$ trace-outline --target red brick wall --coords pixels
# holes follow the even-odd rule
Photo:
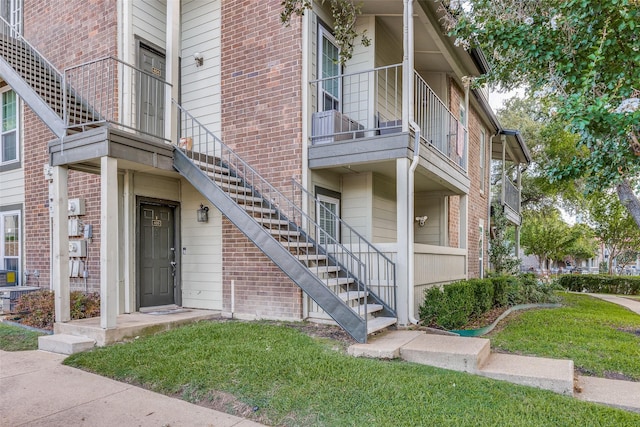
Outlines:
[[[91,60],[117,54],[117,2],[97,0],[81,1],[51,0],[24,0],[24,36],[59,70]],[[55,137],[29,107],[25,106],[23,120],[25,188],[25,268],[30,271],[39,270],[40,277],[37,283],[44,287],[50,287],[50,223],[48,206],[49,190],[43,172],[43,165],[48,163],[47,143]],[[72,171],[69,175],[69,198],[84,197],[87,213],[81,220],[94,226],[94,238],[88,249],[88,290],[99,290],[100,202],[100,176]],[[72,289],[84,289],[84,279],[71,279]],[[28,284],[36,284],[35,278],[31,278]]]
[[[246,0],[225,0],[222,4],[222,79],[222,139],[272,184],[281,189],[289,188],[291,176],[300,178],[302,166],[301,121],[301,34],[299,21],[287,28],[280,23],[281,0],[254,1]],[[228,221],[223,222],[223,290],[225,311],[230,309],[230,283],[235,282],[235,308],[237,312],[253,316],[277,318],[299,318],[302,313],[302,293],[294,284]]]
[[[468,172],[470,180],[470,187],[468,199],[468,215],[467,219],[468,229],[467,237],[468,247],[468,277],[479,277],[480,271],[479,263],[480,241],[479,223],[481,218],[485,225],[485,234],[487,229],[489,195],[488,168],[487,160],[490,155],[488,151],[490,134],[489,130],[485,128],[485,174],[481,178],[480,163],[480,134],[483,126],[477,111],[470,104],[468,114]],[[459,225],[459,197],[450,197],[450,206],[449,217],[451,246],[457,246]],[[450,88],[451,110],[459,118],[459,104],[465,102],[463,89],[452,83]],[[488,262],[486,236],[483,240],[483,250],[484,258],[483,263],[485,270]],[[481,184],[484,180],[484,191],[481,191]]]

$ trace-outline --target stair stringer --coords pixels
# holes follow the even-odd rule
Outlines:
[[[40,96],[4,58],[0,56],[0,76],[18,95],[51,130],[58,138],[63,138],[66,134],[66,127],[63,120]]]
[[[295,283],[344,329],[357,341],[362,343],[366,342],[367,334],[366,319],[361,317],[328,288],[324,284],[317,276],[296,258],[243,208],[231,198],[180,150],[174,148],[174,168],[179,172],[206,198],[224,215]]]

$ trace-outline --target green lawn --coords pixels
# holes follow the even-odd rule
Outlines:
[[[607,374],[617,374],[636,381],[640,380],[640,316],[620,306],[585,295],[573,294],[562,294],[564,307],[555,309],[539,310],[514,313],[507,318],[505,327],[488,335],[493,348],[514,353],[547,357],[573,359],[576,368],[585,374],[603,377]]]
[[[36,350],[38,347],[38,337],[44,334],[25,329],[18,326],[15,326],[0,322],[0,350],[9,351],[15,351]]]
[[[223,409],[271,425],[294,426],[494,426],[498,425],[521,426],[640,426],[640,415],[580,401],[551,392],[405,362],[362,359],[347,356],[336,343],[307,336],[293,328],[269,323],[230,321],[226,322],[203,322],[124,344],[120,344],[69,357],[64,363],[171,395],[178,395],[187,400],[212,406],[212,401],[225,400]]]

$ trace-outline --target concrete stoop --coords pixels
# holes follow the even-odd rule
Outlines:
[[[65,334],[57,334],[38,337],[38,346],[39,350],[55,353],[70,355],[92,349],[95,345],[96,341],[90,338]]]
[[[476,374],[491,378],[553,391],[560,394],[573,396],[574,384],[574,365],[572,360],[566,360],[524,356],[508,354],[492,353],[485,364],[480,367]]]
[[[465,372],[510,382],[549,390],[559,393],[572,396],[574,376],[573,361],[491,353],[489,339],[429,334],[419,331],[389,331],[389,332],[373,338],[366,344],[357,344],[349,347],[348,354],[359,357],[386,358],[401,358],[407,361],[441,368]]]

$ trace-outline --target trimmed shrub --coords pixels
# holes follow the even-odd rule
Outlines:
[[[507,296],[507,289],[509,276],[496,276],[489,279],[493,285],[493,307],[501,307],[507,305],[508,301]]]
[[[625,295],[640,295],[640,277],[636,276],[621,276],[599,275],[564,275],[559,277],[558,283],[561,287],[570,291],[579,292],[605,293]]]
[[[14,311],[17,313],[16,320],[25,325],[43,329],[53,329],[54,317],[54,292],[47,290],[42,290],[22,295],[17,301]],[[100,316],[100,297],[98,293],[92,293],[86,294],[79,291],[74,291],[70,293],[70,314],[72,320],[94,317]]]
[[[494,293],[494,286],[490,279],[472,279],[467,282],[473,287],[474,293],[474,306],[472,316],[476,317],[480,316],[491,309],[493,307]]]
[[[560,299],[554,294],[555,286],[543,284],[536,279],[534,275],[529,274],[518,276],[501,276],[488,279],[473,279],[451,283],[440,288],[434,287],[425,291],[425,298],[419,309],[419,313],[422,324],[448,329],[459,329],[473,320],[482,316],[494,307],[511,306],[519,304],[556,302]]]

